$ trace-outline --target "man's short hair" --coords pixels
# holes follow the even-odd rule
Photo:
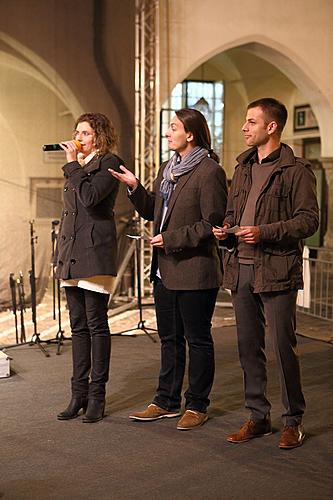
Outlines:
[[[287,110],[284,104],[273,98],[261,98],[250,103],[246,108],[249,109],[256,107],[260,107],[265,115],[268,122],[273,121],[277,122],[277,130],[280,136],[285,125],[287,120],[288,114]]]

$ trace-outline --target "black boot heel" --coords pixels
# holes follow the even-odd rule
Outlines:
[[[105,401],[96,400],[92,399],[89,399],[88,404],[87,410],[85,415],[83,418],[83,422],[86,423],[94,423],[99,421],[103,419],[104,415],[105,405]]]
[[[88,402],[87,398],[73,397],[70,402],[67,408],[62,412],[57,415],[57,419],[60,420],[66,420],[73,419],[79,416],[79,412],[82,408],[84,414],[85,413],[87,408]]]

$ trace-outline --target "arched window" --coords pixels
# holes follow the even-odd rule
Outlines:
[[[208,81],[186,80],[174,87],[170,97],[164,104],[161,111],[161,161],[167,161],[173,153],[169,151],[165,134],[168,128],[170,120],[174,114],[176,110],[186,107],[196,109],[203,113],[207,120],[210,130],[212,138],[212,147],[221,158],[223,150],[223,124],[224,118],[223,114],[224,108],[224,86],[222,81]]]

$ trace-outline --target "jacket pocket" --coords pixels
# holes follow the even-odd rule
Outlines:
[[[78,240],[78,244],[85,248],[90,248],[94,246],[93,234],[94,224],[95,223],[87,223],[77,237]]]
[[[292,282],[296,282],[301,275],[302,265],[302,260],[299,255],[294,254],[284,255],[280,255],[266,254],[265,256],[263,269],[264,275],[264,282],[283,283],[289,286]]]
[[[274,222],[280,220],[287,220],[289,217],[289,199],[290,187],[285,185],[278,185],[273,187],[267,192],[263,198],[263,207],[265,207],[265,211],[269,216],[270,222]]]
[[[99,220],[93,224],[91,236],[93,244],[93,246],[97,246],[104,245],[104,246],[109,245],[114,242],[116,242],[116,233],[114,221],[106,220],[102,220],[104,221]]]

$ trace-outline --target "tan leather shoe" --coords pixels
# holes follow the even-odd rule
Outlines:
[[[164,409],[152,403],[143,411],[134,413],[128,416],[131,420],[147,421],[151,421],[164,418],[170,418],[177,417],[182,414],[178,411],[171,412]]]
[[[195,410],[186,410],[185,412],[177,424],[177,429],[180,430],[190,430],[194,428],[198,427],[205,423],[208,419],[208,417],[207,413],[203,413]]]
[[[284,449],[290,449],[298,447],[302,445],[305,437],[304,429],[302,425],[294,426],[290,426],[286,425],[283,429],[281,435],[279,443],[279,448]]]
[[[227,441],[233,443],[241,443],[246,442],[253,438],[265,436],[272,434],[271,422],[269,418],[265,419],[265,420],[257,422],[250,420],[245,423],[238,432],[232,434],[227,437]]]

